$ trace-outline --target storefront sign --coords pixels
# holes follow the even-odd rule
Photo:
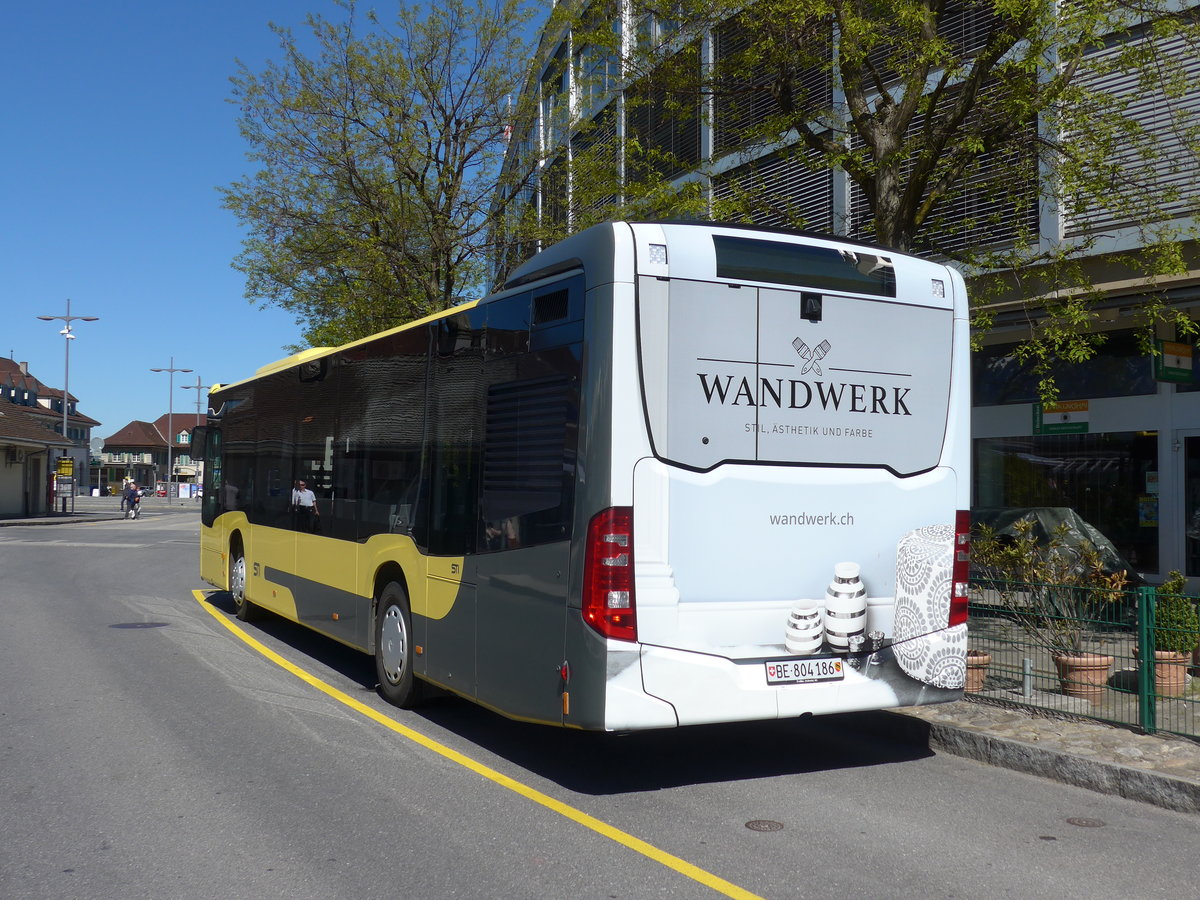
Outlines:
[[[1154,359],[1155,378],[1159,381],[1178,383],[1193,383],[1193,348],[1190,344],[1160,340],[1156,342],[1158,352]]]
[[[1089,432],[1089,401],[1063,401],[1045,404],[1038,402],[1033,404],[1033,434],[1038,435],[1061,434],[1080,434]]]

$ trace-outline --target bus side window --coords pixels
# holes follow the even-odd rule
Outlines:
[[[220,512],[228,512],[248,509],[254,495],[254,449],[256,442],[256,405],[254,401],[254,387],[243,388],[244,394],[225,400],[222,421],[224,463],[217,495]]]
[[[392,334],[374,343],[347,350],[338,357],[338,427],[334,442],[336,493],[334,532],[341,537],[363,541],[376,534],[389,533],[411,534],[422,547],[424,538],[419,505],[422,449],[425,427],[426,379],[431,351],[429,327],[421,327]],[[407,513],[398,508],[408,504]]]
[[[566,539],[572,518],[579,417],[579,379],[581,374],[584,310],[584,282],[581,275],[532,291],[529,352],[505,358],[488,357],[481,487],[481,550],[485,551],[543,544]],[[489,310],[489,331],[493,318]],[[524,296],[518,306],[525,308]]]

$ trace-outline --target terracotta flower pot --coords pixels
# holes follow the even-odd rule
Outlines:
[[[1103,654],[1082,652],[1055,656],[1054,660],[1059,674],[1063,693],[1069,696],[1085,699],[1092,703],[1098,703],[1103,697],[1107,687],[1108,672],[1114,661],[1114,657]]]
[[[1192,651],[1191,658],[1191,666],[1188,671],[1193,675],[1200,675],[1200,644]]]
[[[1182,695],[1185,689],[1188,664],[1193,655],[1187,652],[1161,651],[1155,650],[1155,690],[1158,695],[1166,697],[1177,697]]]
[[[968,650],[966,658],[966,679],[964,689],[966,693],[974,693],[982,691],[986,679],[987,669],[991,661],[991,656],[986,651],[976,650]]]

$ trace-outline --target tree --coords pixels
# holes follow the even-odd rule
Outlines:
[[[510,169],[500,184],[499,165],[510,130],[529,116],[517,94],[531,51],[524,37],[534,7],[525,0],[449,0],[428,6],[400,4],[390,28],[371,13],[361,25],[354,0],[335,0],[343,15],[335,22],[314,14],[306,17],[308,53],[289,29],[273,25],[283,57],[256,74],[242,63],[233,81],[240,129],[258,171],[222,189],[224,203],[247,229],[242,251],[233,264],[247,276],[247,297],[295,312],[306,342],[337,345],[482,294],[488,279],[489,225],[494,205],[521,188],[529,172]]]
[[[1195,232],[1200,121],[1181,98],[1193,91],[1184,63],[1197,52],[1195,10],[1182,15],[1173,0],[759,0],[634,0],[636,40],[626,41],[584,15],[577,24],[576,43],[624,53],[622,70],[642,92],[626,91],[627,107],[671,108],[676,125],[710,115],[719,170],[677,134],[629,119],[622,201],[627,208],[664,195],[662,186],[682,171],[706,171],[715,178],[711,217],[812,227],[813,210],[754,175],[769,163],[812,174],[841,169],[851,184],[850,204],[839,224],[851,234],[895,248],[958,261],[971,276],[979,328],[989,327],[999,299],[1027,311],[1030,330],[1020,352],[1041,370],[1044,394],[1053,395],[1052,362],[1086,359],[1104,339],[1091,328],[1097,299],[1086,263],[1118,227],[1139,233],[1134,250],[1107,258],[1123,279],[1144,278],[1148,296],[1138,312],[1148,350],[1157,324],[1167,323],[1192,334],[1196,326],[1156,294],[1156,280],[1187,271],[1186,253]],[[1083,224],[1065,241],[1046,241],[1040,223],[1053,213]],[[582,190],[598,197],[614,194],[613,187],[590,177]],[[1150,121],[1137,105],[1149,91],[1162,100]],[[695,194],[679,193],[679,210],[696,214]],[[1140,90],[1113,93],[1111,85],[1122,77]],[[587,169],[586,150],[574,164]]]

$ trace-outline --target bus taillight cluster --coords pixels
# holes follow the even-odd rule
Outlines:
[[[970,559],[970,531],[971,523],[969,510],[958,510],[956,514],[954,543],[953,548],[954,553],[952,573],[951,604],[950,608],[949,625],[953,626],[966,623],[968,618]]]
[[[633,570],[632,507],[612,507],[599,513],[589,522],[585,563],[584,592],[582,610],[585,622],[605,637],[633,641],[637,639]]]

